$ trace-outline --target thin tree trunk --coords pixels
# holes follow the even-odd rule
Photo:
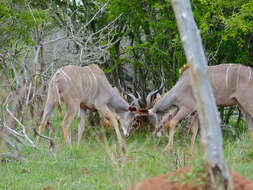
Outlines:
[[[224,107],[221,107],[220,110],[220,114],[221,122],[224,123]]]
[[[229,123],[229,120],[233,113],[234,109],[234,107],[230,107],[225,117],[224,122],[226,125]]]
[[[193,16],[189,0],[172,0],[173,9],[175,13],[179,31],[184,46],[184,50],[186,55],[188,64],[190,65],[190,69],[191,81],[194,95],[196,99],[197,105],[197,109],[200,121],[201,127],[201,139],[204,150],[204,159],[209,169],[212,185],[212,189],[218,190],[221,189],[233,189],[232,179],[226,166],[224,157],[222,137],[220,126],[220,120],[214,97],[211,86],[208,80],[207,73],[207,61],[204,52],[200,35],[200,31],[198,29]],[[223,183],[219,183],[222,181]]]
[[[240,109],[238,109],[238,116],[236,124],[236,130],[239,131],[239,122],[240,124],[242,114]]]

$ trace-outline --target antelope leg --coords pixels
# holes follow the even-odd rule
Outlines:
[[[253,118],[248,112],[244,111],[243,112],[243,113],[245,117],[248,127],[248,131],[252,134],[253,134]]]
[[[253,104],[251,103],[252,95],[252,90],[250,89],[245,92],[244,91],[239,94],[236,98],[239,104],[239,107],[243,113],[245,117],[246,121],[248,125],[248,130],[252,135],[253,133]]]
[[[99,110],[99,113],[101,117],[105,117],[113,126],[115,130],[119,144],[122,151],[124,154],[126,151],[126,146],[124,141],[120,133],[119,127],[118,126],[118,122],[115,116],[109,109],[107,106],[102,106],[104,107],[98,108],[96,109]]]
[[[66,104],[66,109],[67,111],[64,118],[63,122],[61,123],[61,127],[64,137],[65,141],[67,145],[71,145],[71,142],[69,134],[69,128],[75,116],[78,109],[78,107],[74,105],[80,105],[78,104],[73,103],[73,104],[69,105],[71,104]]]
[[[171,120],[170,120],[165,124],[164,129],[170,128],[169,129],[169,142],[167,146],[168,150],[169,153],[173,148],[173,140],[174,132],[174,128],[177,124],[180,121],[184,118],[186,117],[189,112],[185,107],[182,107]]]
[[[52,99],[48,98],[46,103],[45,106],[43,113],[42,119],[38,130],[38,134],[41,134],[42,133],[45,126],[46,125],[49,118],[50,114],[53,110],[56,104],[56,102]],[[39,141],[39,138],[41,137],[37,136],[36,139],[36,143],[40,142]]]
[[[197,114],[192,117],[194,117],[193,122],[191,127],[190,125],[191,129],[192,136],[191,139],[191,143],[189,151],[189,154],[193,154],[194,146],[195,142],[199,127],[199,123]]]
[[[85,118],[86,114],[86,111],[80,108],[79,112],[78,116],[79,114],[78,123],[78,145],[80,148],[80,144],[83,133],[85,128],[84,129],[86,120]]]

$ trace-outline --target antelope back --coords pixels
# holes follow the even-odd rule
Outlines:
[[[88,107],[92,107],[99,98],[101,102],[106,102],[110,98],[110,94],[109,89],[110,89],[110,85],[105,76],[102,70],[96,65],[93,64],[88,66],[83,67],[72,65],[67,66],[60,69],[56,72],[52,79],[54,88],[59,95],[61,99],[65,102],[69,100],[74,100],[80,103],[84,103]],[[102,95],[103,93],[103,99],[101,99]]]

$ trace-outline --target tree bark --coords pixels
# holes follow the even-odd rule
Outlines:
[[[196,99],[198,115],[200,120],[201,128],[201,140],[204,150],[204,160],[207,164],[210,174],[213,189],[233,189],[232,180],[226,165],[224,157],[222,136],[220,126],[220,119],[216,105],[215,100],[211,86],[208,80],[207,73],[207,61],[204,52],[200,35],[200,31],[198,29],[193,16],[189,0],[172,0],[173,7],[176,17],[177,23],[184,49],[187,58],[187,62],[190,66],[191,81],[193,92]],[[220,184],[220,181],[225,182]]]

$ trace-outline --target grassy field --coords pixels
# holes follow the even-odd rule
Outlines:
[[[59,126],[60,119],[53,119],[52,123],[56,130],[53,135],[56,145],[55,149],[56,155],[55,159],[48,149],[48,142],[42,138],[39,145],[40,150],[36,150],[32,148],[22,148],[22,154],[27,160],[22,162],[9,161],[0,163],[0,190],[62,190],[77,190],[81,189],[90,190],[117,190],[126,189],[140,180],[175,170],[194,161],[196,165],[202,154],[199,143],[199,136],[195,147],[195,151],[192,158],[187,154],[190,142],[190,137],[184,137],[184,128],[179,127],[175,135],[175,139],[174,143],[175,147],[172,153],[168,154],[165,150],[169,135],[165,135],[159,140],[152,136],[151,132],[135,134],[126,141],[127,145],[127,152],[125,156],[120,157],[116,137],[113,131],[105,131],[102,127],[88,128],[86,131],[82,141],[82,145],[79,149],[76,145],[76,139],[72,139],[73,147],[66,147],[63,140]],[[245,124],[241,122],[240,129],[228,128],[223,129],[224,137],[224,147],[225,155],[229,168],[253,180],[253,142],[250,137],[246,132]],[[77,125],[76,120],[72,126],[72,137],[76,132],[75,126]],[[5,152],[5,145],[0,146],[0,153]]]

